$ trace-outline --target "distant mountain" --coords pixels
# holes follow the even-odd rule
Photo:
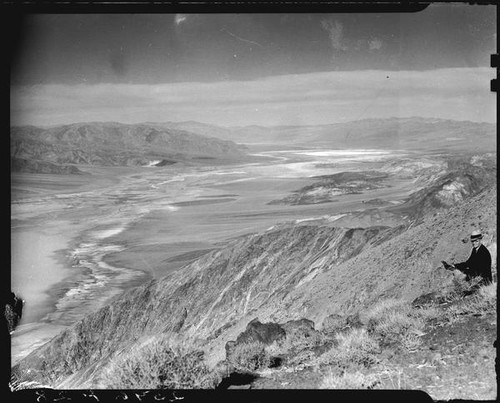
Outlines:
[[[284,126],[266,127],[260,126],[232,127],[233,141],[251,144],[283,144],[310,147],[321,147],[337,149],[355,148],[360,149],[380,149],[431,150],[492,151],[496,149],[496,129],[495,124],[413,117],[411,118],[369,119],[335,124],[309,126]]]
[[[208,137],[213,137],[224,140],[237,142],[237,143],[244,139],[239,138],[232,129],[224,127],[193,121],[185,121],[181,122],[164,122],[160,123],[156,122],[148,122],[147,124],[158,128],[180,130]]]
[[[225,358],[225,344],[240,334],[252,319],[282,323],[289,320],[307,318],[319,325],[331,314],[356,314],[382,298],[402,298],[410,301],[421,295],[438,290],[454,277],[451,273],[440,268],[440,260],[459,261],[467,257],[471,248],[462,243],[472,228],[482,228],[484,235],[484,244],[496,252],[496,184],[438,214],[425,215],[419,224],[410,228],[379,226],[364,228],[339,228],[330,223],[291,223],[280,225],[263,232],[238,238],[221,249],[208,253],[180,270],[131,290],[116,298],[111,304],[88,316],[21,360],[12,370],[17,380],[37,382],[63,388],[99,387],[99,378],[116,353],[129,349],[143,337],[173,331],[182,336],[194,335],[205,340],[209,363],[214,364]]]
[[[16,127],[11,127],[11,158],[57,164],[109,165],[145,165],[160,164],[163,160],[169,162],[213,158],[228,160],[241,158],[245,156],[245,148],[232,142],[204,136],[177,129],[163,128],[146,124],[125,124],[109,122],[107,123],[78,123],[48,128],[41,128],[32,126]],[[20,167],[16,162],[12,168]]]
[[[201,135],[214,137],[243,144],[276,144],[306,147],[320,147],[342,149],[356,148],[385,149],[428,150],[443,150],[487,152],[496,149],[496,128],[494,124],[465,121],[459,121],[430,118],[413,117],[409,118],[367,119],[343,123],[320,125],[290,126],[261,126],[257,125],[232,127],[222,127],[193,121],[179,122],[147,123],[156,127],[187,131]]]

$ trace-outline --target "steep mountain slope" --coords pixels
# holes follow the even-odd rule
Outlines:
[[[363,309],[381,297],[399,297],[411,300],[426,292],[437,291],[447,283],[451,276],[449,272],[442,270],[440,260],[457,261],[466,260],[470,252],[468,237],[472,229],[481,228],[485,235],[484,242],[496,259],[496,186],[485,190],[476,196],[443,212],[426,217],[421,224],[401,233],[392,239],[374,248],[369,248],[333,270],[318,271],[316,277],[307,285],[288,294],[283,306],[297,307],[304,304],[306,316],[320,324],[326,315],[332,313],[353,313]]]
[[[232,142],[203,136],[180,130],[159,128],[145,124],[124,124],[108,122],[109,123],[78,123],[44,129],[32,126],[18,127],[11,127],[11,158],[41,161],[60,164],[121,165],[145,165],[154,161],[169,160],[182,160],[196,158],[242,158],[245,154],[243,148]]]
[[[421,224],[410,229],[381,227],[346,229],[323,225],[283,225],[265,232],[237,239],[223,249],[208,254],[171,275],[128,291],[106,307],[88,316],[21,361],[12,371],[19,380],[32,380],[60,387],[75,388],[99,386],[99,378],[113,354],[128,348],[146,337],[169,331],[179,332],[184,338],[195,337],[206,339],[209,361],[213,365],[224,358],[224,345],[242,332],[249,321],[257,317],[262,321],[284,322],[291,319],[308,318],[319,324],[331,313],[356,313],[383,297],[400,297],[411,300],[422,294],[440,289],[450,281],[451,273],[440,268],[439,260],[458,261],[467,257],[471,247],[463,244],[472,228],[483,228],[485,245],[496,255],[496,190],[494,186],[440,214],[425,218]]]

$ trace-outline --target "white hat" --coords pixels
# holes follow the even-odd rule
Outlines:
[[[472,239],[470,240],[482,239],[483,236],[482,235],[481,231],[477,230],[474,230],[471,234],[470,238]]]

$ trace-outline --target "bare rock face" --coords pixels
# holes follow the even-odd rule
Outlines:
[[[420,296],[416,298],[412,301],[412,305],[416,307],[420,307],[432,304],[439,304],[443,302],[443,299],[439,292],[432,292],[431,293],[427,293]]]
[[[286,332],[279,324],[271,322],[267,323],[262,323],[256,318],[249,322],[244,332],[240,333],[235,341],[228,341],[225,345],[226,358],[224,362],[231,363],[235,349],[239,346],[247,344],[260,343],[268,345],[286,338]]]
[[[245,331],[239,334],[236,340],[227,342],[225,346],[226,354],[226,361],[230,361],[230,358],[235,348],[242,344],[248,344],[258,342],[268,345],[282,340],[286,337],[293,339],[305,339],[314,337],[318,332],[315,328],[314,322],[305,318],[295,320],[291,320],[281,324],[270,322],[266,323],[262,323],[256,318],[248,323]]]
[[[297,320],[291,320],[281,325],[284,330],[288,336],[297,337],[311,337],[316,331],[314,322],[306,318],[302,318]]]
[[[346,317],[339,314],[331,314],[324,319],[322,324],[322,328],[325,332],[332,333],[333,333],[340,330],[347,325]]]
[[[235,347],[241,344],[248,344],[258,342],[268,345],[272,344],[274,341],[278,341],[282,339],[286,336],[286,332],[279,324],[270,322],[268,323],[262,323],[256,318],[251,321],[248,324],[245,331],[238,336],[235,342],[228,342],[225,347],[226,351],[226,357],[230,357],[231,354]]]
[[[174,332],[180,332],[182,328],[187,317],[187,309],[184,307],[183,311],[181,316],[177,322],[174,326],[172,330]]]

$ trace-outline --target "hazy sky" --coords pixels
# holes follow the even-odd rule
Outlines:
[[[115,121],[126,122],[192,120],[222,125],[331,123],[368,117],[421,116],[493,122],[495,118],[495,95],[489,92],[489,83],[496,73],[489,67],[490,55],[496,48],[496,11],[494,6],[456,5],[431,5],[424,12],[405,14],[139,14],[32,15],[24,21],[17,55],[12,62],[11,87],[11,123],[47,125],[86,121]]]

